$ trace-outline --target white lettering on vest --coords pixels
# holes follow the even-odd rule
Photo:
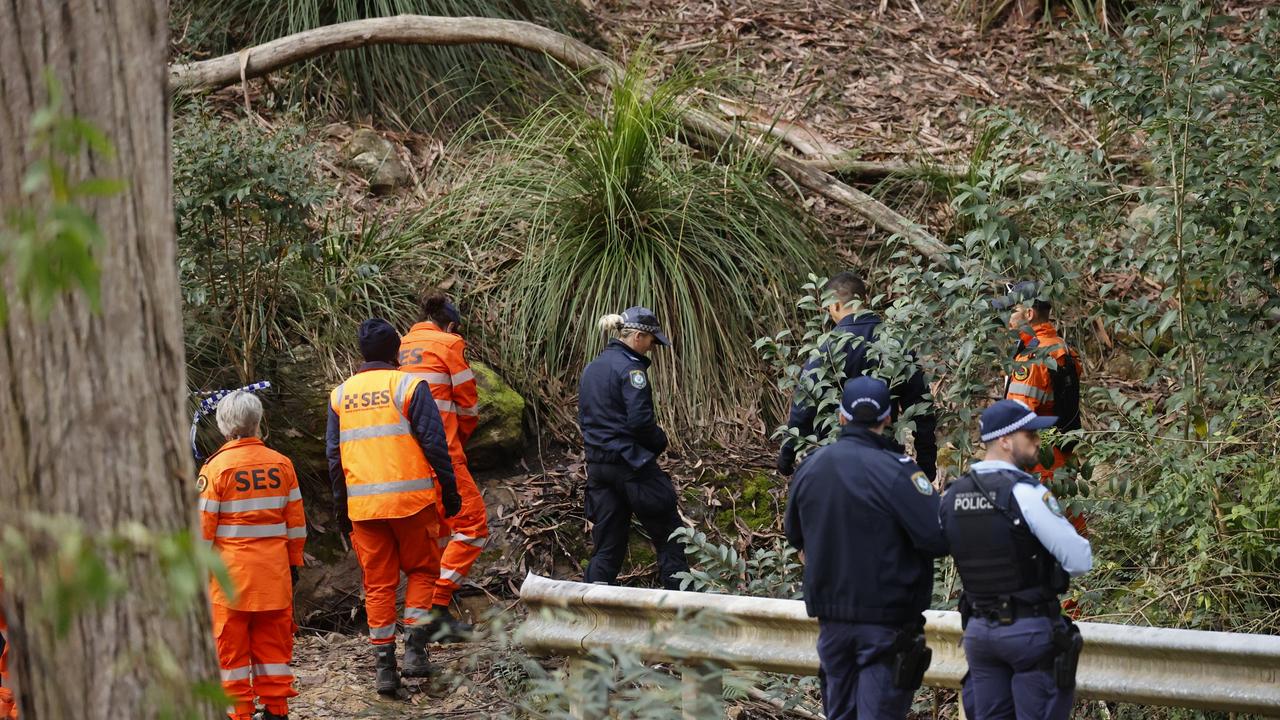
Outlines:
[[[965,511],[990,510],[994,509],[989,499],[981,493],[972,492],[968,493],[958,493],[955,498],[953,509],[956,511]]]

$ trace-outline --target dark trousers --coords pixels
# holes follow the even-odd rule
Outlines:
[[[819,678],[825,715],[830,720],[901,720],[907,717],[914,691],[895,687],[893,680],[893,646],[901,628],[897,626],[821,620],[817,649],[820,662]]]
[[[682,545],[669,537],[682,524],[677,509],[677,497],[669,475],[652,461],[639,469],[623,464],[588,463],[584,513],[592,525],[593,554],[585,574],[585,581],[615,583],[626,555],[632,515],[640,521],[655,547],[660,578],[666,589],[679,589],[680,582],[672,576],[689,569]]]
[[[964,634],[963,643],[969,667],[968,685],[963,690],[972,694],[973,720],[1064,720],[1069,717],[1073,700],[1073,690],[1059,690],[1051,670],[1041,669],[1041,662],[1053,651],[1052,640],[1054,628],[1061,618],[1025,617],[1005,626],[984,618],[974,617],[969,622]]]

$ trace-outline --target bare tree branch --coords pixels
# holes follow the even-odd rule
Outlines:
[[[573,38],[533,23],[490,18],[401,15],[394,17],[359,20],[305,31],[211,60],[175,65],[170,70],[170,88],[180,94],[220,88],[246,79],[258,77],[295,63],[340,50],[382,44],[460,45],[485,43],[505,45],[545,54],[578,71],[600,71],[608,83],[622,76],[623,67],[606,55]],[[798,184],[848,208],[881,229],[902,236],[921,253],[935,260],[942,260],[947,247],[924,228],[820,168],[779,150],[768,155],[771,164]],[[732,124],[699,109],[688,109],[682,118],[685,134],[712,147],[757,142]]]

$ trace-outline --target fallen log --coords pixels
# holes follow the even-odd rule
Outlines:
[[[545,54],[574,70],[603,73],[607,83],[621,77],[625,69],[613,59],[575,39],[542,26],[522,21],[474,17],[445,17],[402,15],[393,17],[365,19],[308,30],[224,56],[203,61],[175,65],[170,68],[170,88],[176,93],[192,93],[215,89],[256,78],[292,64],[337,51],[379,44],[428,45],[499,44]],[[827,172],[779,149],[767,155],[774,167],[800,185],[846,207],[883,230],[901,236],[918,251],[936,261],[943,261],[947,246],[921,226]],[[714,148],[728,143],[751,144],[756,140],[738,131],[737,127],[697,108],[690,108],[681,116],[685,134]]]

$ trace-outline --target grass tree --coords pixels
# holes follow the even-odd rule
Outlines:
[[[648,89],[638,65],[633,65],[597,111],[559,100],[542,107],[509,138],[480,144],[480,170],[464,180],[445,201],[440,228],[463,246],[483,247],[477,287],[493,286],[484,297],[502,340],[488,343],[506,371],[542,400],[561,421],[571,419],[578,372],[603,344],[594,327],[599,316],[641,303],[654,309],[674,340],[674,348],[657,352],[656,376],[660,410],[668,424],[700,430],[691,438],[712,439],[755,418],[764,381],[751,341],[789,313],[788,290],[819,261],[815,231],[796,211],[790,199],[767,180],[768,168],[760,156],[725,150],[713,157],[698,154],[680,140],[679,112],[692,79],[681,76]]]

